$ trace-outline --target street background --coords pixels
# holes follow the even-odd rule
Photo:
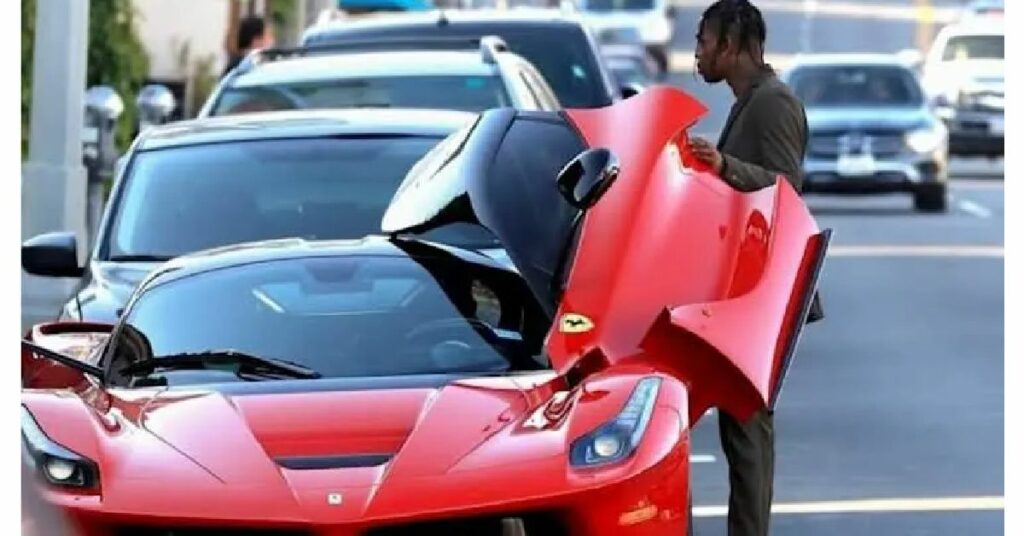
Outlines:
[[[827,319],[806,328],[776,416],[777,440],[774,535],[851,534],[948,535],[1003,533],[1004,458],[1004,181],[1002,160],[954,159],[948,214],[917,214],[908,195],[861,197],[809,196],[808,201],[821,227],[834,229],[832,249],[820,280]],[[780,69],[799,52],[896,52],[909,48],[923,49],[961,1],[837,0],[760,0],[768,28],[767,59]],[[695,133],[716,140],[733,98],[726,85],[707,87],[693,72],[693,48],[697,22],[706,2],[679,0],[670,82],[697,96],[711,111],[694,129]],[[697,534],[725,534],[726,467],[718,441],[714,412],[699,422],[693,437],[694,462],[693,483]],[[22,326],[56,312],[22,297]],[[218,34],[203,46],[215,49],[222,37]],[[217,69],[219,57],[208,68]]]

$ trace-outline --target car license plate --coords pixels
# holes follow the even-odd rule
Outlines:
[[[876,171],[875,160],[871,154],[862,154],[860,155],[840,155],[837,164],[837,171],[840,176],[847,177],[861,177],[874,175]]]
[[[1004,135],[1005,131],[1005,121],[1003,117],[999,117],[990,119],[989,125],[989,129],[990,133],[998,135]]]

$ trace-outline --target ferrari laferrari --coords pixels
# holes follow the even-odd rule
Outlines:
[[[36,326],[22,344],[22,450],[45,502],[58,507],[79,534],[161,536],[232,535],[373,536],[396,535],[680,535],[689,531],[690,428],[712,406],[741,418],[776,404],[814,295],[830,232],[820,231],[788,181],[751,193],[738,193],[688,155],[687,130],[705,111],[697,101],[675,89],[657,87],[606,108],[546,113],[491,109],[438,145],[412,168],[383,215],[381,234],[354,241],[279,240],[222,247],[173,259],[146,277],[113,324],[53,323]],[[430,242],[421,234],[449,225],[480,226],[502,244],[502,256]]]

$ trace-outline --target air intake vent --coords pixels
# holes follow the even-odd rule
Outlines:
[[[314,456],[303,456],[281,457],[275,458],[276,463],[288,469],[300,470],[332,469],[366,467],[372,467],[385,464],[392,458],[392,454],[358,454],[354,455]]]

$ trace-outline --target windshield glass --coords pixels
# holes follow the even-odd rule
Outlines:
[[[211,270],[161,284],[143,293],[126,314],[123,327],[115,336],[114,357],[110,367],[117,384],[130,384],[141,376],[151,382],[155,374],[171,385],[217,381],[239,381],[237,366],[222,361],[198,368],[156,368],[140,375],[119,373],[128,364],[151,359],[225,350],[289,363],[313,371],[326,378],[455,373],[490,373],[544,368],[536,358],[544,332],[543,321],[520,278],[513,273],[466,262],[442,253],[421,257],[391,256],[326,256],[269,260]],[[412,248],[428,247],[413,243]]]
[[[806,106],[886,106],[907,107],[920,106],[924,100],[917,82],[909,71],[898,67],[880,66],[823,66],[801,68],[792,75],[791,85],[794,91]]]
[[[222,115],[275,110],[375,107],[425,108],[448,109],[476,112],[491,108],[509,106],[511,103],[500,78],[489,76],[392,76],[376,78],[358,78],[318,81],[250,87],[226,88],[211,114]]]
[[[650,10],[654,8],[653,0],[585,0],[583,4],[585,9],[589,11],[636,10]]]
[[[374,136],[368,137],[317,138],[246,141],[181,147],[137,153],[113,211],[107,242],[105,259],[169,258],[205,249],[243,242],[295,237],[313,240],[358,238],[380,232],[380,220],[395,191],[409,169],[441,139],[436,137],[415,137]],[[467,225],[439,229],[424,238],[458,245],[488,247],[496,242],[480,228]]]
[[[962,36],[950,38],[943,52],[943,61],[958,61],[984,59],[1004,59],[1004,53],[1005,37],[1000,35],[977,35],[975,36]]]

